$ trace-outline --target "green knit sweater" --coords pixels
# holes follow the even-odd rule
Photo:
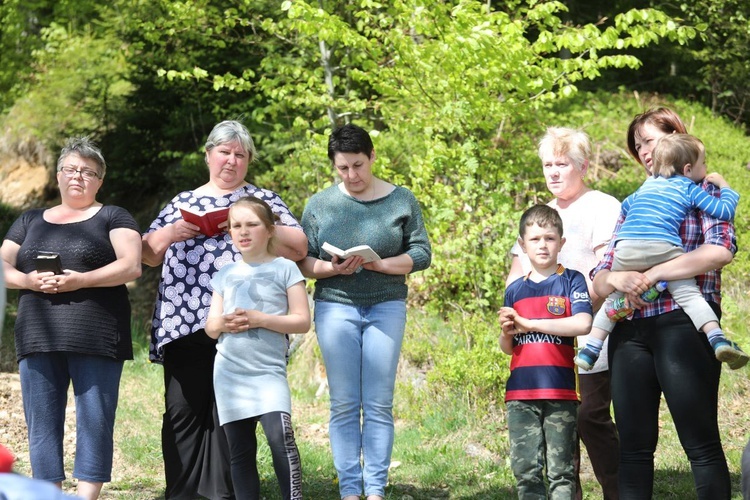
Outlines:
[[[431,263],[431,249],[419,204],[410,190],[398,186],[387,196],[371,201],[361,201],[345,194],[335,185],[312,196],[304,211],[301,222],[308,239],[308,256],[328,261],[333,258],[320,248],[325,241],[339,248],[345,249],[359,245],[368,244],[382,259],[407,253],[413,261],[412,272],[426,269]],[[392,300],[404,300],[408,296],[405,275],[389,275],[362,269],[351,275],[338,275],[316,281],[314,298],[340,303],[366,306]]]

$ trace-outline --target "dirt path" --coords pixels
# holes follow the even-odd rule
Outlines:
[[[0,442],[16,456],[16,470],[24,474],[28,474],[28,449],[26,425],[23,412],[20,381],[18,373],[0,373]]]
[[[20,379],[18,373],[9,373],[1,372],[0,377],[0,442],[15,455],[14,471],[25,476],[31,476],[26,424],[24,416]],[[76,431],[75,424],[75,409],[71,388],[66,415],[64,445],[66,452],[66,470],[71,470],[73,456],[72,452],[75,448]],[[75,494],[75,485],[68,479],[63,485],[64,489],[67,493]],[[115,451],[115,463],[119,459]],[[107,498],[104,494],[101,498]]]

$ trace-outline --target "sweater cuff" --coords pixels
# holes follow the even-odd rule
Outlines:
[[[406,252],[411,258],[413,262],[413,267],[410,273],[421,271],[428,268],[431,262],[431,256],[426,253],[420,249],[411,249]]]

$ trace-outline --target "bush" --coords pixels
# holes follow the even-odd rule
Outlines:
[[[426,373],[426,390],[423,396],[431,400],[447,398],[458,398],[473,407],[488,408],[494,402],[503,398],[505,382],[509,375],[509,358],[499,350],[498,338],[500,330],[493,311],[472,313],[465,311],[453,311],[444,318],[429,314],[415,314],[411,316],[407,335],[404,342],[403,357],[407,363]]]

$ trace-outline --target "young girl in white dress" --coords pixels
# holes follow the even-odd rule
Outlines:
[[[228,228],[233,244],[242,255],[242,260],[222,267],[212,278],[213,295],[205,332],[218,341],[214,375],[214,382],[219,420],[226,433],[230,448],[232,481],[237,499],[260,499],[260,485],[256,456],[257,449],[256,432],[257,422],[262,425],[271,450],[274,468],[284,499],[302,499],[301,464],[291,423],[291,398],[286,376],[287,333],[307,333],[310,326],[310,313],[304,279],[295,263],[272,253],[275,216],[266,203],[254,197],[244,197],[234,203],[229,211]]]

